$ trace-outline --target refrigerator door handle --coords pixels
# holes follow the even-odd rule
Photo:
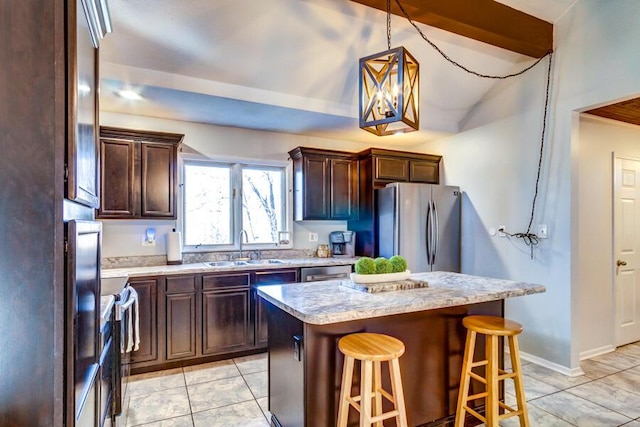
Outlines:
[[[432,200],[433,206],[433,212],[434,218],[433,225],[434,229],[432,232],[434,236],[434,242],[433,247],[432,260],[431,265],[435,264],[439,242],[439,221],[436,202]]]
[[[425,241],[427,260],[427,264],[431,264],[431,255],[432,233],[432,229],[431,220],[432,216],[431,211],[431,201],[429,200],[427,204],[426,220],[425,222],[426,227],[425,231],[426,237]]]

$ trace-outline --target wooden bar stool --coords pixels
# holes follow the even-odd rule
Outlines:
[[[407,427],[407,422],[399,362],[399,358],[405,351],[405,345],[399,340],[390,336],[374,333],[354,333],[341,338],[338,344],[338,348],[345,356],[338,414],[338,427],[346,427],[350,405],[360,412],[360,427],[375,425],[379,427],[383,426],[383,420],[395,417],[397,427]],[[352,380],[355,359],[361,361],[361,372],[360,395],[351,396]],[[382,388],[381,381],[381,362],[389,362],[389,368],[392,390],[391,394]],[[393,403],[394,409],[386,413],[382,412],[382,396]]]
[[[517,337],[522,331],[522,324],[499,317],[489,316],[469,316],[463,319],[463,324],[467,329],[465,352],[462,370],[455,423],[455,427],[463,427],[467,411],[490,427],[498,427],[501,420],[515,416],[519,417],[520,425],[529,427],[529,422],[522,377]],[[514,380],[517,403],[517,410],[499,401],[499,382],[509,378]],[[511,373],[498,368],[499,340],[500,335],[508,338],[512,368]],[[486,359],[474,363],[474,351],[477,333],[486,335]],[[485,418],[467,405],[469,401],[485,397]],[[469,390],[471,378],[486,385],[486,391],[469,396]],[[473,372],[473,368],[485,366],[485,378]],[[505,414],[499,415],[500,407],[505,410]]]

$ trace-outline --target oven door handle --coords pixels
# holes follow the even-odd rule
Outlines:
[[[339,273],[335,274],[322,274],[310,275],[306,277],[306,281],[318,281],[325,280],[342,279],[349,278],[348,273]]]
[[[135,299],[134,298],[130,298],[130,299],[125,302],[126,303],[118,304],[119,310],[116,311],[116,320],[122,320],[123,314],[132,307],[135,301]]]

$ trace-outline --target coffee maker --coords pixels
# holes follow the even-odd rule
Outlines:
[[[354,231],[332,231],[329,236],[330,252],[332,257],[355,257],[355,240],[356,236]]]

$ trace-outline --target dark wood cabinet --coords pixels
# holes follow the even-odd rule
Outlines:
[[[100,132],[101,171],[100,176],[101,195],[100,204],[97,214],[97,218],[128,219],[142,218],[153,219],[176,219],[177,148],[184,135],[175,134],[101,127]]]
[[[165,342],[165,360],[171,360],[194,357],[198,354],[197,343],[197,307],[198,296],[195,275],[188,276],[166,276],[166,285],[164,301],[166,337]]]
[[[359,163],[359,212],[357,218],[349,220],[348,229],[356,232],[356,255],[375,257],[378,253],[378,244],[376,235],[375,210],[376,203],[374,190],[385,187],[388,183],[397,182],[410,182],[439,184],[439,167],[442,156],[372,148],[358,153]]]
[[[157,305],[158,301],[157,295],[158,283],[158,278],[150,278],[146,279],[133,279],[128,282],[134,288],[138,295],[140,343],[137,351],[131,352],[130,363],[139,365],[142,364],[147,365],[152,364],[159,360],[158,349],[158,309]]]
[[[267,347],[268,333],[265,302],[257,296],[256,285],[299,282],[299,268],[284,268],[282,269],[248,270],[148,277],[131,279],[129,283],[138,292],[140,320],[140,349],[130,354],[130,366],[132,374],[223,359],[238,354],[254,353]]]
[[[252,311],[254,327],[254,345],[265,348],[268,344],[268,331],[267,308],[267,303],[257,295],[257,290],[253,286],[251,295]],[[272,284],[295,283],[299,281],[299,269],[294,269],[272,270],[258,271],[254,272],[252,282],[255,286]]]
[[[346,220],[356,218],[358,210],[358,162],[354,153],[299,147],[288,153],[293,162],[294,184],[294,220]]]
[[[203,275],[202,280],[202,354],[207,355],[230,352],[249,347],[252,343],[252,337],[249,332],[250,320],[249,315],[250,273],[221,274],[219,275]]]

